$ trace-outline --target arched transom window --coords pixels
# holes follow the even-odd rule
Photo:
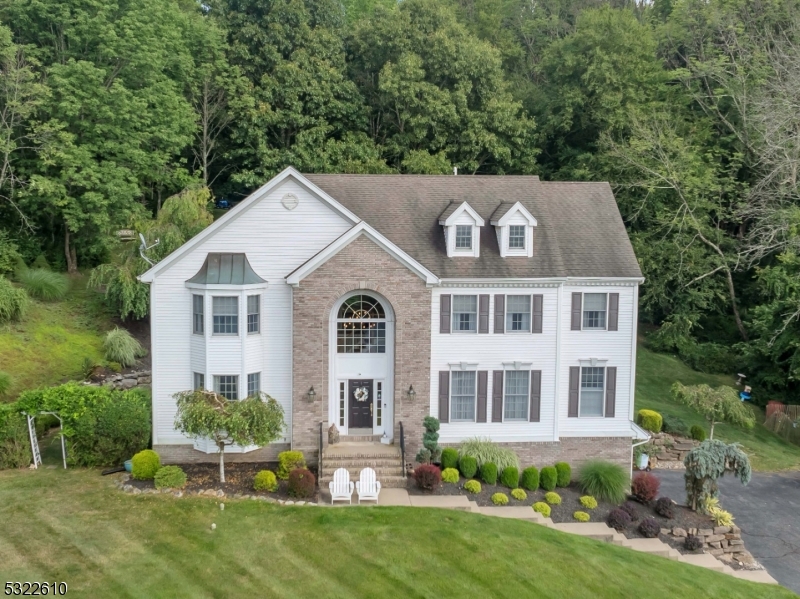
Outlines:
[[[339,310],[337,320],[337,353],[385,353],[386,321],[385,310],[378,300],[368,295],[354,295],[344,301]]]

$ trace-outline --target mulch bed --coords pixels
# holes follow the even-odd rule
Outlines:
[[[219,463],[204,463],[178,464],[187,475],[187,483],[183,493],[189,493],[212,489],[224,491],[226,496],[251,495],[270,497],[277,499],[292,500],[298,499],[288,495],[287,488],[288,482],[278,479],[279,486],[277,492],[255,491],[253,487],[254,476],[261,470],[277,470],[278,462],[268,462],[240,463],[234,462],[225,464],[225,483],[219,483]],[[126,483],[143,490],[155,488],[153,480],[136,480],[132,478]],[[306,501],[316,501],[316,497],[305,498]],[[311,466],[312,473],[316,476],[316,470]]]

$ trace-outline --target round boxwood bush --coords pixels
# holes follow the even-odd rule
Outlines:
[[[288,480],[288,494],[293,497],[300,498],[308,498],[314,496],[316,489],[316,480],[314,475],[308,470],[304,468],[296,468],[290,472]]]
[[[278,486],[277,478],[274,472],[267,470],[262,470],[255,475],[253,488],[257,491],[263,491],[274,492],[277,490]]]
[[[556,488],[558,477],[557,471],[555,467],[545,467],[541,469],[540,476],[540,487],[546,491],[552,491]]]
[[[537,468],[533,466],[524,469],[522,473],[520,484],[521,487],[529,491],[536,491],[539,487],[539,472]]]
[[[706,440],[706,433],[705,429],[701,426],[697,425],[693,425],[690,430],[690,434],[692,439],[702,442],[702,441]]]
[[[443,448],[441,455],[441,465],[443,469],[457,469],[459,460],[458,452],[455,448]]]
[[[544,498],[546,502],[551,505],[561,505],[562,500],[559,494],[554,492],[546,492]]]
[[[549,517],[551,513],[551,507],[547,503],[541,502],[535,502],[532,507],[535,512],[539,513],[545,517]]]
[[[520,488],[516,488],[511,491],[511,496],[515,499],[521,501],[523,501],[527,499],[527,494],[524,490]]]
[[[470,456],[461,456],[459,459],[458,466],[462,476],[465,478],[470,479],[476,475],[478,470],[477,461],[474,457]]]
[[[491,498],[492,504],[501,506],[508,504],[509,500],[508,496],[506,494],[497,492],[493,494]]]
[[[657,497],[660,486],[660,480],[652,474],[647,472],[639,472],[634,476],[631,487],[632,494],[637,500],[646,505],[652,501]]]
[[[487,484],[492,485],[496,484],[497,480],[497,467],[494,463],[488,462],[481,467],[481,477],[483,481]]]
[[[281,451],[278,455],[279,465],[276,474],[277,478],[280,479],[285,480],[289,478],[290,472],[296,469],[306,469],[306,463],[302,451]]]
[[[500,478],[501,484],[511,489],[517,488],[519,485],[519,470],[515,467],[508,467],[503,470]]]
[[[691,551],[696,551],[702,549],[704,546],[704,541],[702,538],[695,535],[688,535],[684,541],[684,549]]]
[[[656,434],[662,430],[663,421],[661,414],[655,411],[646,409],[638,410],[638,423],[645,429]]]
[[[183,470],[179,466],[173,465],[169,465],[160,468],[156,473],[154,479],[154,484],[156,489],[168,488],[181,489],[186,485],[187,477]]]
[[[654,511],[659,515],[665,518],[670,519],[674,517],[674,505],[675,505],[671,499],[667,497],[661,497],[654,503]]]
[[[626,511],[620,508],[615,508],[609,512],[606,521],[609,527],[613,528],[619,532],[623,531],[631,522],[631,517]]]
[[[573,513],[573,517],[576,521],[583,522],[589,522],[590,520],[590,515],[586,512],[580,511],[576,511]]]
[[[154,450],[143,450],[134,455],[132,459],[132,478],[140,480],[146,480],[153,479],[158,471],[161,467],[160,457]]]
[[[598,505],[597,500],[593,497],[588,495],[580,497],[579,501],[582,507],[589,509],[596,509]]]
[[[571,480],[571,468],[569,464],[565,462],[559,462],[555,464],[555,468],[557,472],[557,487],[566,487],[570,484]]]
[[[464,485],[464,489],[468,492],[472,494],[476,494],[481,492],[481,485],[479,481],[475,480],[468,480]]]
[[[457,469],[450,467],[452,468],[446,468],[442,471],[441,476],[442,481],[448,483],[458,483],[459,479],[459,473]]]
[[[420,489],[427,490],[432,490],[440,485],[442,478],[442,474],[437,466],[430,464],[424,464],[417,467],[414,471],[414,477],[417,485]]]
[[[644,537],[649,538],[654,538],[658,536],[660,532],[660,524],[653,518],[649,517],[644,519],[643,519],[639,525],[639,531]]]

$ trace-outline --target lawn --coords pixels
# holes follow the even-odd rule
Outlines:
[[[640,344],[638,350],[636,384],[636,410],[645,408],[682,418],[689,426],[696,424],[702,425],[708,431],[708,423],[698,413],[683,405],[673,401],[670,392],[671,386],[676,380],[688,385],[704,383],[713,386],[726,385],[735,386],[735,380],[730,376],[705,374],[693,370],[675,357],[650,351]],[[767,471],[791,470],[800,468],[800,447],[789,443],[765,428],[762,423],[764,418],[763,411],[755,407],[757,422],[754,429],[746,430],[722,423],[715,426],[715,438],[728,442],[738,442],[748,454],[754,470]]]
[[[648,598],[712,597],[765,599],[796,596],[785,589],[741,581],[722,574],[543,528],[535,524],[447,510],[408,508],[373,508],[280,507],[247,500],[227,501],[223,512],[212,499],[122,494],[96,471],[43,469],[38,471],[0,471],[0,580],[66,581],[70,596],[79,597],[379,597],[554,597],[598,599],[641,596],[645,579]]]
[[[83,378],[83,364],[86,357],[95,362],[102,361],[102,336],[112,326],[110,316],[102,303],[100,294],[86,290],[86,277],[76,277],[71,280],[70,292],[62,302],[41,302],[32,300],[27,315],[22,321],[0,325],[0,369],[11,375],[13,382],[8,399],[14,399],[21,391],[43,385],[55,384],[66,380]]]

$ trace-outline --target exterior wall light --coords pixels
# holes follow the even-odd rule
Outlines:
[[[314,389],[313,385],[312,385],[307,393],[307,397],[309,402],[313,402],[314,401],[316,397],[316,393]]]
[[[413,388],[413,385],[410,385],[408,390],[406,394],[409,401],[414,401],[414,400],[416,396],[416,392]]]

